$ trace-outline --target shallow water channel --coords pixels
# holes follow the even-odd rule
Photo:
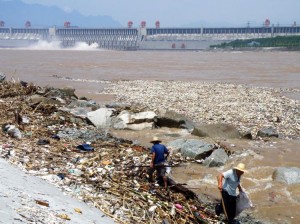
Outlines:
[[[242,178],[242,185],[248,194],[253,203],[255,208],[249,211],[259,219],[267,222],[280,224],[287,223],[300,223],[300,189],[299,185],[287,185],[272,180],[272,175],[276,167],[298,167],[300,155],[300,140],[285,140],[273,138],[269,141],[255,140],[227,139],[225,142],[229,145],[232,152],[237,152],[230,159],[224,167],[214,168],[208,168],[200,164],[191,162],[186,166],[172,168],[171,176],[179,183],[184,183],[188,187],[198,194],[201,199],[205,200],[214,201],[219,200],[219,192],[217,188],[217,184],[216,177],[220,172],[224,172],[240,162],[245,163],[248,171]],[[149,143],[153,136],[160,136],[164,144],[180,138],[187,139],[201,139],[212,144],[215,139],[201,138],[190,135],[185,130],[172,128],[163,128],[159,129],[138,131],[114,131],[114,135],[127,139],[131,139],[146,147],[151,147],[151,143]]]

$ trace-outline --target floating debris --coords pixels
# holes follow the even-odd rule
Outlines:
[[[299,89],[278,89],[258,87],[252,87],[245,85],[238,85],[226,83],[198,82],[200,81],[187,82],[181,81],[163,81],[136,80],[132,81],[116,81],[109,84],[101,94],[115,94],[117,101],[127,104],[138,104],[156,112],[159,110],[172,110],[187,117],[196,122],[208,124],[227,123],[235,126],[243,133],[251,132],[252,136],[256,136],[257,132],[262,128],[272,126],[282,137],[289,138],[300,138],[300,104],[299,100],[294,100],[281,95],[290,92],[299,92]]]

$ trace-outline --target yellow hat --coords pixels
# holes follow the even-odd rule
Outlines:
[[[153,137],[153,140],[149,142],[152,143],[157,142],[161,142],[161,140],[157,137]]]
[[[243,172],[247,172],[245,168],[245,164],[244,163],[240,163],[235,167],[234,168],[234,169],[239,170]]]

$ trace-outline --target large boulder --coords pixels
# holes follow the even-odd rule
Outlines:
[[[204,160],[203,165],[210,167],[217,167],[225,165],[225,164],[229,158],[227,154],[223,148],[219,148],[219,149],[214,150],[212,154]]]
[[[172,152],[175,153],[179,152],[182,147],[186,141],[185,139],[176,139],[176,140],[169,142],[166,144],[167,148],[172,149]]]
[[[289,185],[292,184],[299,184],[300,182],[300,169],[295,167],[288,167],[290,168],[284,167],[280,167],[276,169],[275,170],[272,176],[273,180],[284,183]]]
[[[192,133],[194,135],[201,137],[221,138],[231,139],[234,138],[239,138],[242,136],[241,135],[238,130],[234,126],[227,124],[222,124],[218,123],[220,124],[200,124],[196,125]]]
[[[78,117],[84,119],[86,119],[89,113],[98,109],[99,109],[99,105],[97,105],[94,101],[82,100],[75,100],[73,101],[67,105],[66,105],[63,107],[59,108],[59,110],[71,113],[73,116]],[[99,124],[95,124],[95,126],[97,125]],[[92,116],[94,115],[89,114]],[[101,120],[101,115],[100,118]],[[91,122],[93,123],[92,120]]]
[[[152,111],[148,111],[144,112],[134,113],[127,111],[122,111],[117,117],[113,119],[113,128],[117,129],[121,129],[138,130],[150,129],[154,128],[157,115]]]
[[[199,159],[204,159],[210,155],[213,151],[215,147],[213,144],[210,144],[200,140],[192,139],[189,139],[185,140],[176,140],[168,143],[167,146],[173,149],[173,147],[180,152],[181,152],[182,155],[188,157],[198,160]]]
[[[157,121],[157,125],[161,127],[180,128],[186,129],[190,132],[192,132],[194,128],[194,123],[189,119],[180,114],[177,113],[173,111],[167,111],[159,116],[158,115]]]
[[[92,124],[98,128],[104,128],[102,129],[109,128],[111,125],[112,117],[111,117],[114,111],[114,109],[108,108],[101,108],[95,111],[89,112],[87,114],[87,118]]]
[[[278,138],[279,136],[279,135],[276,129],[272,127],[265,127],[263,128],[257,132],[257,137],[274,137]]]

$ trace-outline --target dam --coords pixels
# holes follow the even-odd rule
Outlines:
[[[154,28],[148,28],[143,23],[137,28],[127,27],[129,28],[89,28],[67,27],[59,28],[55,27],[45,28],[33,28],[29,27],[21,28],[14,28],[0,27],[0,47],[9,48],[29,46],[40,41],[48,41],[46,42],[58,41],[63,48],[74,47],[77,42],[84,42],[89,45],[96,44],[98,48],[117,50],[201,50],[208,49],[210,45],[213,45],[238,39],[264,38],[268,37],[283,36],[300,35],[300,26],[277,26],[247,27],[239,27],[209,28],[205,27],[197,28],[161,28],[157,26]]]

